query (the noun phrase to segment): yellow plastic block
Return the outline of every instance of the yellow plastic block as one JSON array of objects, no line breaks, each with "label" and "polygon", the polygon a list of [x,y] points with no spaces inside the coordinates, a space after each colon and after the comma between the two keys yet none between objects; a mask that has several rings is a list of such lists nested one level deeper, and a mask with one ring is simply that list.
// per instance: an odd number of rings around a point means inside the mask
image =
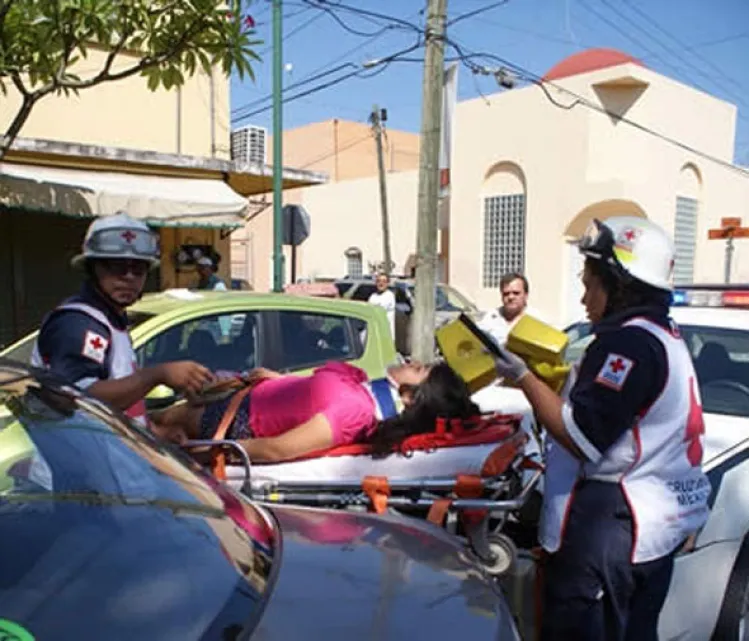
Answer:
[{"label": "yellow plastic block", "polygon": [[528,363],[546,363],[550,365],[564,365],[564,353],[568,343],[568,338],[565,333],[529,315],[523,315],[515,324],[508,335],[506,345],[509,350],[521,357]]},{"label": "yellow plastic block", "polygon": [[436,332],[436,338],[444,359],[447,363],[466,383],[472,394],[493,382],[497,377],[494,364],[494,359],[488,352],[486,341],[491,340],[483,336],[470,319],[462,315],[459,319],[450,322],[439,328]]}]

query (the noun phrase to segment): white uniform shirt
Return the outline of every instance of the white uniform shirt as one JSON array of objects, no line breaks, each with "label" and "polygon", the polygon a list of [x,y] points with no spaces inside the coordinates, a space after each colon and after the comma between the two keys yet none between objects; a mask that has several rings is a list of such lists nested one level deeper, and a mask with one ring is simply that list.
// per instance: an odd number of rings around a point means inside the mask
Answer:
[{"label": "white uniform shirt", "polygon": [[391,334],[395,339],[395,320],[396,302],[394,292],[387,290],[381,293],[375,292],[371,294],[367,302],[381,307],[385,310],[391,330]]}]

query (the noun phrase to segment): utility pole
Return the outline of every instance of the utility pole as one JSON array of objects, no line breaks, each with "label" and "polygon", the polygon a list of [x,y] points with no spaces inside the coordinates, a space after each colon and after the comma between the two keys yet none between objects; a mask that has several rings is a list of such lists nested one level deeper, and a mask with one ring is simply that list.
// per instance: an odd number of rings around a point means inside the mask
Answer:
[{"label": "utility pole", "polygon": [[434,358],[435,300],[437,265],[437,217],[439,185],[439,157],[442,110],[442,88],[444,57],[444,36],[447,0],[428,0],[425,42],[425,62],[423,78],[423,94],[419,173],[417,242],[415,296],[416,303],[412,326],[412,357],[428,363]]},{"label": "utility pole", "polygon": [[272,9],[273,71],[272,75],[273,83],[272,93],[273,119],[273,292],[283,292],[284,257],[282,246],[283,235],[282,224],[282,139],[283,135],[282,118],[282,13],[282,0],[273,0]]},{"label": "utility pole", "polygon": [[382,237],[383,247],[383,269],[385,273],[390,275],[392,261],[391,261],[390,238],[387,198],[385,166],[384,163],[382,138],[383,134],[383,129],[382,124],[387,118],[387,113],[385,109],[382,110],[375,104],[369,119],[372,125],[373,133],[376,143],[379,178],[381,209]]}]

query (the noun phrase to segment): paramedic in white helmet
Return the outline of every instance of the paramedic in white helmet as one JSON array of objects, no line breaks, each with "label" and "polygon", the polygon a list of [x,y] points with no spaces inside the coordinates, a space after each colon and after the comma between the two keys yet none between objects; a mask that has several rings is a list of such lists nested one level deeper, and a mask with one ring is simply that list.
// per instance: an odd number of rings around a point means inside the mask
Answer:
[{"label": "paramedic in white helmet", "polygon": [[146,225],[121,212],[114,215],[98,218],[88,228],[80,255],[73,258],[72,265],[85,271],[86,278],[79,293],[63,302],[44,319],[32,355],[32,365],[48,368],[100,400],[124,412],[142,424],[146,423],[144,397],[156,385],[165,384],[176,390],[194,393],[213,380],[211,372],[197,362],[185,361],[166,363],[138,370],[128,328],[126,309],[141,297],[149,269],[157,267],[159,254],[157,238]]},{"label": "paramedic in white helmet", "polygon": [[578,246],[585,257],[583,302],[595,337],[573,369],[561,399],[531,372],[518,356],[501,347],[496,363],[498,374],[519,384],[547,431],[544,497],[539,537],[546,554],[543,567],[543,613],[541,640],[656,640],[658,617],[668,592],[676,550],[706,521],[710,484],[701,470],[704,424],[696,376],[688,350],[669,314],[674,247],[666,232],[648,220],[634,217],[615,217],[593,222]]}]

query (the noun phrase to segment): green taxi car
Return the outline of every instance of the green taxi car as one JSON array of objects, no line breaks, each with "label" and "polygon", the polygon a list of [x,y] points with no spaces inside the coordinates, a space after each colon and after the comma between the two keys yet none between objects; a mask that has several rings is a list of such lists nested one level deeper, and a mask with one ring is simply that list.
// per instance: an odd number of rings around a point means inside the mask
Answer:
[{"label": "green taxi car", "polygon": [[[382,309],[362,303],[344,300],[239,291],[210,291],[169,290],[159,293],[146,295],[128,310],[131,334],[136,351],[139,366],[143,367],[169,361],[188,359],[197,361],[214,371],[245,371],[260,366],[282,372],[307,372],[327,361],[346,361],[365,370],[373,378],[382,376],[385,368],[397,359],[385,314]],[[36,331],[0,352],[0,356],[28,363],[36,336]]]},{"label": "green taxi car", "polygon": [[[262,366],[277,371],[303,374],[328,361],[346,361],[365,370],[372,379],[383,376],[386,367],[396,361],[397,357],[384,309],[364,303],[343,300],[239,291],[215,292],[211,291],[168,290],[157,294],[147,294],[128,310],[130,329],[139,365],[143,367],[169,361],[189,359],[200,362],[213,371],[239,372]],[[25,458],[30,446],[23,432],[14,425],[13,418],[0,397],[0,492],[10,467]],[[33,332],[0,352],[0,356],[29,364],[37,332]],[[170,402],[174,392],[161,386],[148,395],[151,407]]]}]

